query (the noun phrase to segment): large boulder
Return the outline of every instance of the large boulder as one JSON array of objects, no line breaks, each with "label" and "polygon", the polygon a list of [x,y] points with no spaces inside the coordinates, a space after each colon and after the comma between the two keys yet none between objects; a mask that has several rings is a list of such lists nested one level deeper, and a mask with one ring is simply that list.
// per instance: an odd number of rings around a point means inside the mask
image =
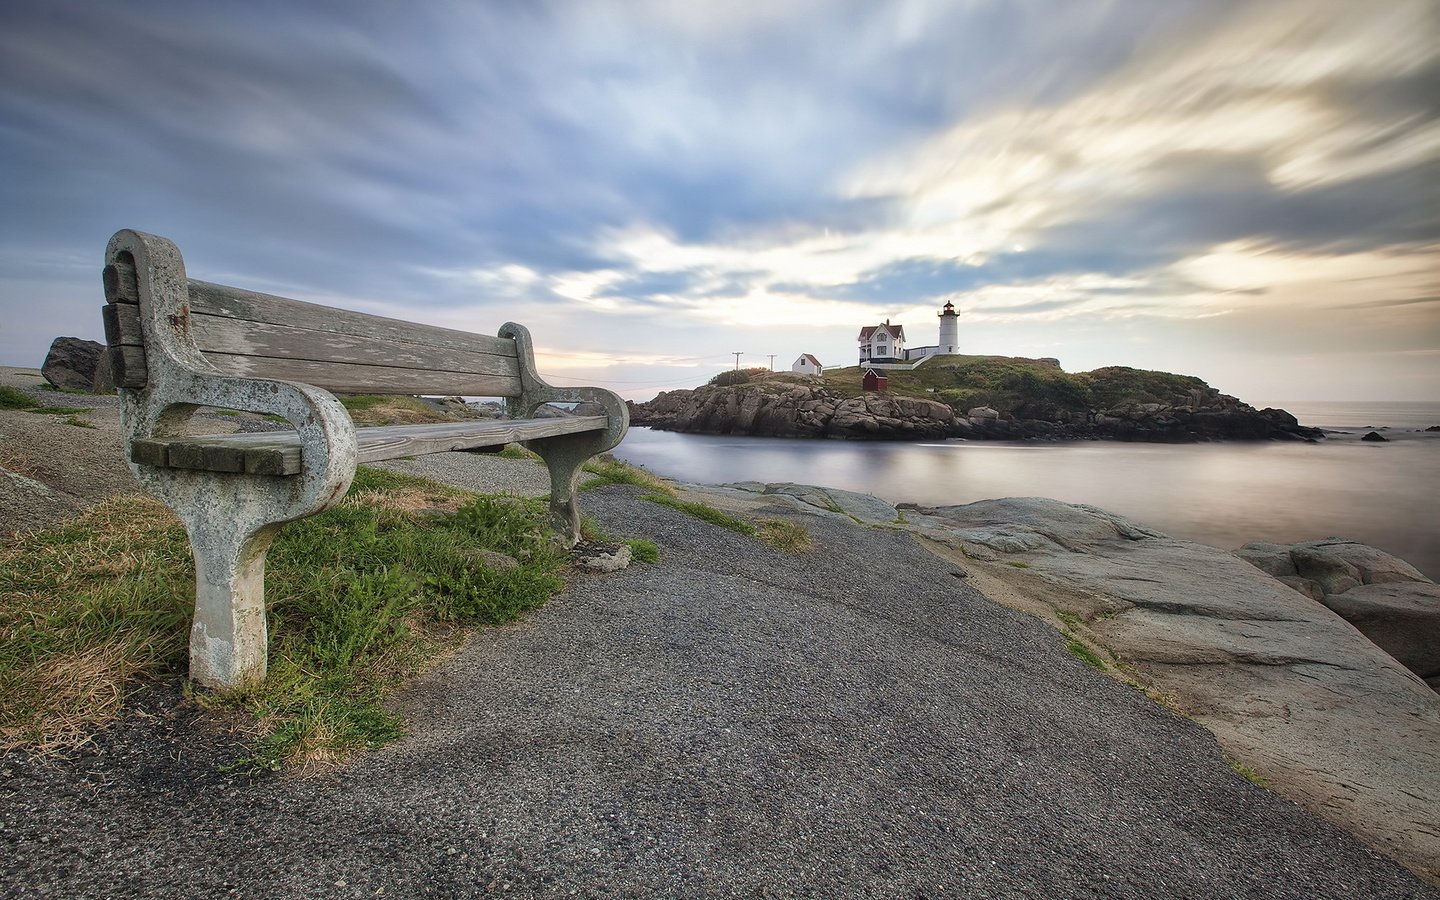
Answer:
[{"label": "large boulder", "polygon": [[1404,560],[1370,546],[1336,537],[1294,544],[1250,543],[1237,552],[1238,556],[1292,588],[1337,613],[1377,645],[1440,691],[1440,587]]},{"label": "large boulder", "polygon": [[58,337],[52,342],[41,370],[43,378],[53,386],[65,390],[74,390],[95,393],[109,393],[115,388],[109,357],[104,344],[74,337]]},{"label": "large boulder", "polygon": [[1368,638],[1436,689],[1440,691],[1440,584],[1416,581],[1403,583],[1376,583],[1359,585],[1341,594],[1326,595],[1319,601],[1356,627]]}]

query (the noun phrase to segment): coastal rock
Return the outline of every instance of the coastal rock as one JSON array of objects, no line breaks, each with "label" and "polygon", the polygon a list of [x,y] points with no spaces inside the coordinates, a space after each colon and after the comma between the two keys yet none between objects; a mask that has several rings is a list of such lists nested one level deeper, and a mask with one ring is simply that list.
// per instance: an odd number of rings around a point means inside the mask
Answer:
[{"label": "coastal rock", "polygon": [[105,345],[96,342],[73,337],[58,337],[52,342],[41,370],[42,376],[53,386],[61,389],[83,391],[93,393],[108,393],[115,389],[109,358]]},{"label": "coastal rock", "polygon": [[[906,525],[954,549],[973,574],[983,563],[985,576],[1033,604],[1059,610],[1214,733],[1224,747],[1279,788],[1308,801],[1312,809],[1434,868],[1440,862],[1440,834],[1434,829],[1434,810],[1440,807],[1440,770],[1433,765],[1433,748],[1440,739],[1440,698],[1425,682],[1332,611],[1230,553],[1168,537],[1103,510],[1038,498],[1020,498],[906,512]],[[1357,585],[1368,575],[1382,579],[1390,569],[1345,542],[1336,542],[1325,571],[1354,572],[1358,583],[1338,598],[1355,596],[1367,615],[1389,610],[1386,628],[1402,630],[1401,620],[1417,623],[1435,609],[1426,583]],[[1422,641],[1409,653],[1424,670],[1433,658],[1433,645]],[[1256,550],[1276,568],[1285,568],[1274,551]],[[1301,553],[1301,569],[1311,566],[1312,555]]]},{"label": "coastal rock", "polygon": [[1244,546],[1236,555],[1344,618],[1379,647],[1433,686],[1440,675],[1440,587],[1404,560],[1367,545],[1335,538],[1292,544],[1254,543]]},{"label": "coastal rock", "polygon": [[1320,602],[1356,627],[1370,640],[1421,678],[1430,683],[1440,675],[1440,585],[1420,581],[1404,583],[1378,583],[1361,585],[1338,595],[1325,595]]},{"label": "coastal rock", "polygon": [[1198,386],[1171,396],[1167,402],[1120,402],[1087,411],[1074,409],[1048,396],[1020,394],[1002,409],[989,405],[970,406],[960,415],[948,404],[894,390],[850,396],[824,386],[822,379],[761,372],[740,383],[663,392],[647,403],[631,404],[631,423],[662,429],[696,433],[879,440],[990,439],[1104,439],[1177,443],[1228,439],[1316,440],[1323,432],[1301,426],[1291,414],[1279,409],[1257,410],[1192,378]]},{"label": "coastal rock", "polygon": [[1361,441],[1372,442],[1388,442],[1389,439],[1381,435],[1376,431],[1370,431],[1361,437]]},{"label": "coastal rock", "polygon": [[863,439],[936,439],[951,436],[956,417],[951,407],[937,401],[873,392],[850,398],[811,383],[778,379],[664,392],[648,403],[631,405],[632,423],[691,433]]}]

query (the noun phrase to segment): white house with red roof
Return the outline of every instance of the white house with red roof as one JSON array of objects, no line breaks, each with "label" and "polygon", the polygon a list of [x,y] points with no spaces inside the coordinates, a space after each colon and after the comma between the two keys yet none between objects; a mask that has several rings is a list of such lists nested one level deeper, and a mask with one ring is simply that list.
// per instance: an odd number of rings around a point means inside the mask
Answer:
[{"label": "white house with red roof", "polygon": [[823,375],[823,366],[816,357],[811,354],[805,353],[800,356],[792,365],[792,372],[801,374],[812,375]]},{"label": "white house with red roof", "polygon": [[862,365],[873,362],[878,363],[899,363],[905,360],[904,343],[905,339],[903,326],[891,324],[888,319],[878,326],[866,326],[861,329],[859,337],[859,360]]}]

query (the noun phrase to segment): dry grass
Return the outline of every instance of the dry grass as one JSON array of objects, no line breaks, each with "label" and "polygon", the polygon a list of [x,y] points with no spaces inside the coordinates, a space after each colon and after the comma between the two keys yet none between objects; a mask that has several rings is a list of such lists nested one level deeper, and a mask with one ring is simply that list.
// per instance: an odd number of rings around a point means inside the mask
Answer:
[{"label": "dry grass", "polygon": [[762,541],[783,552],[802,553],[810,552],[813,548],[812,536],[802,524],[780,519],[765,519],[759,521],[759,536]]},{"label": "dry grass", "polygon": [[36,478],[38,471],[26,458],[7,450],[0,449],[0,469],[28,478]]},{"label": "dry grass", "polygon": [[459,509],[469,498],[466,494],[423,489],[416,486],[391,490],[381,489],[357,491],[346,497],[344,504],[350,506],[366,506],[378,509],[408,513],[415,513],[430,510],[453,512]]},{"label": "dry grass", "polygon": [[416,424],[437,423],[455,421],[454,417],[445,414],[416,397],[404,396],[361,395],[341,398],[356,426]]},{"label": "dry grass", "polygon": [[63,527],[19,536],[0,550],[0,748],[25,746],[41,754],[61,753],[83,743],[94,724],[107,722],[119,712],[127,682],[143,671],[163,670],[183,660],[184,623],[189,614],[189,598],[179,587],[193,580],[193,569],[182,527],[162,504],[140,497],[116,497],[99,505]]}]

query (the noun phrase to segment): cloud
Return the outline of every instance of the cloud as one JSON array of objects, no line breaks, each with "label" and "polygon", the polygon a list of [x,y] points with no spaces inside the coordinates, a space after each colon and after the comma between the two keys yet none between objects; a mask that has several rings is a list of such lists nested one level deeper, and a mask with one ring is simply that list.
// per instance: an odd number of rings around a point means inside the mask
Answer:
[{"label": "cloud", "polygon": [[1425,0],[1225,0],[1083,4],[830,0],[784,3],[597,2],[236,5],[17,0],[0,11],[0,314],[35,319],[0,336],[0,352],[12,352],[94,308],[98,253],[115,227],[137,227],[176,238],[196,275],[348,306],[458,325],[497,317],[542,320],[589,352],[631,345],[638,331],[721,359],[762,320],[799,350],[845,359],[859,325],[885,315],[927,317],[953,299],[985,340],[1058,344],[1085,328],[1239,318],[1248,310],[1329,306],[1382,312],[1413,333],[1435,333],[1432,272],[1440,243],[1440,65]]}]

